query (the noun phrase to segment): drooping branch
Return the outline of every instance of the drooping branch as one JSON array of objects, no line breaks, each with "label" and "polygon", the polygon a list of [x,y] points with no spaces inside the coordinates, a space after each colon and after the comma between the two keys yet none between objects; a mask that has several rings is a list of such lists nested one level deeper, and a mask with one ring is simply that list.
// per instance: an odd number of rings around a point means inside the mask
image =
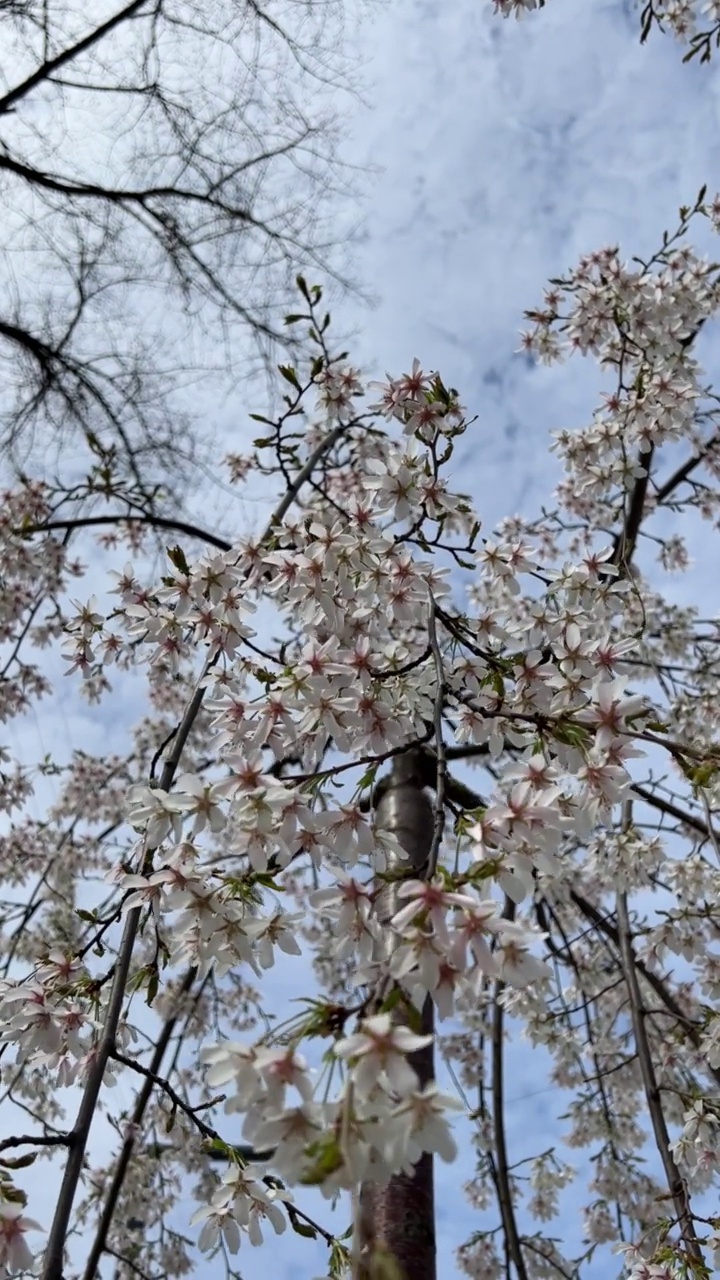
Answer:
[{"label": "drooping branch", "polygon": [[[43,1262],[42,1280],[55,1280],[62,1274],[64,1249],[74,1200],[84,1163],[86,1149],[108,1060],[114,1048],[142,911],[139,905],[128,911],[114,967],[112,985],[103,1024],[86,1080],[75,1123],[70,1134],[68,1155]],[[206,663],[176,736],[159,784],[164,791],[170,790],[185,745],[203,701],[205,690],[204,680],[209,667]],[[151,865],[153,849],[146,849],[143,856],[143,870]]]},{"label": "drooping branch", "polygon": [[[145,1079],[138,1094],[115,1166],[110,1185],[106,1193],[102,1211],[95,1235],[89,1250],[82,1280],[95,1280],[99,1264],[105,1249],[120,1194],[135,1148],[153,1088],[154,1079],[158,1076],[164,1056],[177,1024],[177,1013],[166,1019],[158,1038]],[[183,978],[177,992],[178,1002],[190,992],[197,976],[197,969],[189,968]]]},{"label": "drooping branch", "polygon": [[[320,28],[307,40],[308,14],[293,28],[270,20],[260,5],[242,6],[223,0],[209,8],[196,0],[178,7],[157,0],[130,0],[100,20],[66,21],[65,5],[36,5],[7,0],[2,8],[25,18],[21,79],[0,92],[0,168],[12,225],[2,250],[7,288],[0,321],[6,390],[2,415],[5,445],[18,470],[26,464],[28,440],[41,432],[43,452],[62,429],[117,442],[119,468],[143,455],[133,474],[138,484],[159,476],[165,493],[187,482],[199,457],[209,458],[208,405],[197,422],[177,405],[178,380],[215,371],[237,383],[239,334],[248,332],[274,389],[276,351],[299,354],[305,343],[277,318],[277,297],[287,300],[298,265],[315,265],[347,292],[364,295],[336,258],[339,245],[324,209],[346,185],[351,169],[339,158],[337,117],[317,106],[306,80],[322,80],[343,93],[357,93],[341,42],[326,40]],[[302,87],[287,82],[279,104],[261,73],[260,56],[279,48],[295,57]],[[192,336],[197,326],[216,335],[215,354],[194,364],[175,320]],[[66,120],[66,137],[43,152],[32,143],[37,109],[46,112],[51,136],[58,117]],[[37,278],[13,268],[16,218],[22,223],[22,253],[39,263]],[[77,134],[78,111],[81,131],[97,118],[100,153]],[[155,312],[147,307],[148,288],[178,301]],[[200,70],[221,63],[232,93]],[[124,56],[109,56],[119,39]]]},{"label": "drooping branch", "polygon": [[[504,1009],[500,998],[504,984],[498,979],[494,985],[492,1035],[492,1073],[493,1125],[496,1180],[496,1187],[508,1255],[515,1269],[517,1280],[528,1280],[516,1218],[511,1185],[505,1130],[504,1068]],[[515,914],[514,903],[506,896],[502,918],[512,920]]]},{"label": "drooping branch", "polygon": [[[684,1013],[680,1005],[661,978],[650,970],[640,958],[632,951],[633,966],[653,990],[684,1031],[695,1049],[699,1049],[701,1044],[700,1027]],[[616,947],[620,950],[621,940],[620,932],[610,920],[575,890],[571,890],[571,898],[588,920],[592,921],[596,928],[613,942]],[[705,1068],[720,1087],[720,1069],[706,1062]]]},{"label": "drooping branch", "polygon": [[[88,1072],[75,1123],[70,1134],[69,1151],[43,1262],[42,1280],[56,1280],[62,1273],[63,1255],[74,1199],[82,1171],[87,1144],[107,1064],[114,1047],[142,910],[139,904],[128,911],[115,965],[108,1004],[93,1060]],[[160,789],[168,793],[174,781],[181,756],[204,699],[207,676],[218,655],[212,653],[207,660],[173,741],[160,778]],[[347,428],[341,424],[321,439],[275,509],[263,535],[263,542],[271,536],[277,524],[284,516],[321,459]],[[145,848],[141,870],[146,871],[152,864],[153,849]]]},{"label": "drooping branch", "polygon": [[[633,949],[626,894],[622,892],[617,895],[617,908],[621,954],[629,996],[631,1017],[646,1099],[656,1143],[689,1259],[703,1266],[704,1262],[691,1210],[686,1183],[677,1167],[670,1146],[670,1141],[645,1023],[646,1013],[638,980]],[[631,805],[625,803],[623,825],[627,828],[631,820]]]}]

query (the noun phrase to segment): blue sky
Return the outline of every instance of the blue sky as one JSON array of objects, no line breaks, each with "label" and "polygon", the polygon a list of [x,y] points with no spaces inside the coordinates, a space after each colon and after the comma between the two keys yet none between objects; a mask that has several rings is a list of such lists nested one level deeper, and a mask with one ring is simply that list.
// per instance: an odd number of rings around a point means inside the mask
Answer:
[{"label": "blue sky", "polygon": [[[486,527],[508,513],[533,514],[552,491],[558,469],[547,449],[551,429],[583,425],[595,406],[600,380],[593,362],[578,359],[553,369],[532,368],[516,353],[523,310],[539,302],[548,277],[566,272],[581,254],[606,243],[619,243],[624,255],[653,253],[664,229],[674,227],[679,204],[692,201],[705,181],[711,193],[720,188],[720,83],[716,66],[681,65],[681,49],[671,37],[654,32],[643,48],[639,46],[639,9],[619,0],[549,0],[545,9],[518,22],[493,16],[491,0],[394,0],[369,6],[351,37],[350,60],[363,59],[362,89],[370,105],[349,111],[346,154],[354,163],[380,166],[361,183],[364,226],[354,248],[357,279],[379,300],[372,310],[347,300],[331,307],[339,328],[356,330],[351,358],[373,377],[407,370],[414,356],[442,373],[477,419],[455,459]],[[563,1127],[554,1119],[567,1101],[548,1088],[542,1056],[521,1047],[509,1054],[509,1142],[513,1158],[542,1151],[557,1141]],[[81,708],[66,686],[47,717],[27,723],[23,745],[31,756],[49,749],[58,730],[66,741],[99,751],[108,722],[98,713]],[[470,1168],[464,1156],[459,1169],[437,1165],[438,1245],[442,1280],[456,1276],[454,1249],[479,1223],[457,1190]],[[266,408],[260,382],[255,400],[244,386],[218,391],[209,413],[226,448],[247,449],[255,430],[246,413]],[[269,1244],[273,1274],[288,1280],[312,1280],[323,1273],[323,1251],[290,1234]],[[551,1233],[579,1243],[580,1178]],[[268,1253],[242,1248],[244,1280],[260,1280],[268,1273]],[[677,590],[688,591],[710,570],[698,541],[696,574]],[[338,212],[339,228],[355,224],[359,205],[351,200]],[[286,995],[287,971],[273,973],[269,990]],[[613,1275],[606,1260],[587,1276]],[[248,504],[243,515],[259,524],[259,510]],[[196,512],[207,509],[208,494],[197,495]],[[558,1152],[578,1166],[582,1152]],[[707,343],[707,364],[712,373],[713,352]]]}]

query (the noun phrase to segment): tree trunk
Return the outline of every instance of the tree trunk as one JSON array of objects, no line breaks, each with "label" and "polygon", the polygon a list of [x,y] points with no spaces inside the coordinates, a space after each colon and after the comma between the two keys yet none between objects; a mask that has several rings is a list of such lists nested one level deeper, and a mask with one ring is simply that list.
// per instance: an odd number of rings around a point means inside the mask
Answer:
[{"label": "tree trunk", "polygon": [[[410,1175],[396,1175],[384,1189],[366,1181],[361,1187],[358,1227],[356,1280],[436,1280],[433,1156],[425,1152]],[[432,841],[433,811],[423,783],[419,753],[412,750],[394,759],[391,775],[380,784],[376,801],[376,826],[395,833],[408,856],[408,861],[393,860],[387,869],[396,871],[403,868],[421,875],[428,858]],[[418,1075],[422,1087],[434,1079],[433,1043],[411,1055],[410,1061]],[[377,908],[381,922],[387,922],[398,909],[397,885],[383,882]],[[422,1015],[422,1033],[433,1033],[433,1003],[427,996]],[[382,946],[387,955],[392,945],[391,936],[386,932]],[[403,1018],[402,1006],[396,1006],[392,1017]]]}]

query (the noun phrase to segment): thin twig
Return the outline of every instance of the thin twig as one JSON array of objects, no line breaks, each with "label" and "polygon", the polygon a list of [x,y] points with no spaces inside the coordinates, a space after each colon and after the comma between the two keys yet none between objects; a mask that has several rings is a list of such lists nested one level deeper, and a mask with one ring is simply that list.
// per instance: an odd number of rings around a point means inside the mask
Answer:
[{"label": "thin twig", "polygon": [[431,879],[436,870],[445,821],[445,802],[447,770],[442,717],[446,690],[442,657],[438,640],[436,610],[434,597],[431,592],[428,619],[429,639],[435,668],[437,684],[433,715],[436,762],[436,771],[434,783],[435,796],[433,810],[433,835],[428,857],[426,876]]},{"label": "thin twig", "polygon": [[[115,1049],[111,1055],[112,1059],[143,1076],[147,1082],[158,1087],[171,1101],[174,1109],[182,1111],[192,1123],[196,1126],[203,1137],[210,1141],[217,1141],[220,1136],[213,1127],[206,1124],[197,1113],[199,1109],[191,1107],[177,1092],[169,1082],[151,1069]],[[205,1107],[213,1104],[209,1103],[201,1104]]]},{"label": "thin twig", "polygon": [[[515,1214],[510,1180],[504,1124],[504,1057],[503,1052],[504,1030],[504,1009],[499,998],[505,984],[500,979],[495,983],[493,1003],[492,1060],[492,1087],[494,1140],[497,1175],[497,1191],[507,1250],[516,1270],[518,1280],[528,1280]],[[512,919],[515,912],[514,903],[506,896],[503,918]]]},{"label": "thin twig", "polygon": [[[652,972],[638,956],[633,953],[633,965],[659,997],[667,1009],[683,1028],[694,1048],[699,1049],[701,1044],[700,1026],[686,1015],[660,977]],[[571,889],[570,894],[571,900],[593,924],[620,949],[620,933],[610,921],[578,892]],[[712,1067],[706,1060],[704,1068],[720,1087],[720,1068]]]},{"label": "thin twig", "polygon": [[[69,1136],[69,1155],[65,1168],[43,1263],[42,1280],[55,1280],[62,1275],[64,1246],[75,1195],[82,1173],[88,1139],[108,1061],[115,1044],[142,908],[141,904],[128,911],[115,965],[112,984],[104,1022],[87,1077],[74,1127]],[[160,785],[163,790],[170,791],[180,757],[203,700],[205,689],[204,680],[213,658],[209,658],[204,665],[202,673],[182,721],[170,755],[164,767]],[[145,861],[152,855],[153,850],[146,850]]]},{"label": "thin twig", "polygon": [[[674,1205],[681,1234],[686,1246],[688,1257],[703,1263],[703,1257],[695,1229],[687,1187],[673,1157],[645,1023],[646,1013],[638,980],[629,921],[626,892],[617,894],[617,911],[621,952],[628,991],[632,1023],[645,1094],[656,1143]],[[627,800],[623,806],[622,829],[627,830],[631,823],[631,801]]]},{"label": "thin twig", "polygon": [[[121,1190],[133,1153],[137,1137],[152,1091],[154,1079],[158,1073],[166,1050],[176,1026],[178,1016],[174,1015],[167,1019],[160,1034],[150,1063],[149,1072],[138,1095],[125,1135],[123,1143],[106,1197],[97,1231],[88,1255],[83,1280],[94,1280],[98,1264],[107,1246],[107,1239]],[[198,971],[194,967],[186,971],[177,996],[182,997],[190,991]]]},{"label": "thin twig", "polygon": [[676,805],[672,802],[639,784],[635,783],[632,788],[633,793],[648,804],[674,818],[682,824],[696,831],[712,842],[713,837],[707,825],[699,818]]},{"label": "thin twig", "polygon": [[[119,948],[107,1010],[92,1064],[88,1072],[75,1124],[69,1136],[69,1151],[44,1258],[41,1280],[55,1280],[62,1275],[64,1247],[76,1192],[82,1173],[88,1139],[107,1063],[115,1044],[142,908],[138,905],[128,912]],[[181,723],[161,775],[160,789],[169,793],[186,742],[201,707],[205,692],[207,676],[219,653],[217,649],[214,654],[209,655]],[[347,428],[341,424],[328,433],[319,443],[297,475],[272,514],[261,541],[267,540],[290,507],[320,459],[330,449]],[[150,857],[153,851],[148,849],[146,857]]]},{"label": "thin twig", "polygon": [[0,112],[7,113],[12,105],[21,100],[38,85],[50,79],[53,73],[79,56],[101,40],[116,27],[127,19],[133,17],[135,13],[143,7],[144,0],[133,0],[88,34],[53,57],[48,59],[28,77],[18,85],[4,94],[0,101]]},{"label": "thin twig", "polygon": [[674,472],[663,485],[658,488],[653,496],[657,505],[662,503],[680,483],[687,479],[694,469],[705,460],[708,456],[720,443],[720,434],[715,434],[696,454],[691,457]]},{"label": "thin twig", "polygon": [[62,519],[54,519],[36,524],[27,525],[15,531],[16,535],[22,537],[36,533],[44,533],[62,529],[67,530],[106,525],[115,526],[123,524],[130,525],[145,525],[155,528],[184,533],[225,551],[231,550],[232,544],[224,539],[188,522],[152,515],[118,513],[106,515],[84,516]]},{"label": "thin twig", "polygon": [[60,1134],[58,1135],[27,1135],[11,1137],[0,1141],[0,1151],[24,1145],[37,1146],[52,1146],[69,1145],[71,1137],[67,1134]]}]

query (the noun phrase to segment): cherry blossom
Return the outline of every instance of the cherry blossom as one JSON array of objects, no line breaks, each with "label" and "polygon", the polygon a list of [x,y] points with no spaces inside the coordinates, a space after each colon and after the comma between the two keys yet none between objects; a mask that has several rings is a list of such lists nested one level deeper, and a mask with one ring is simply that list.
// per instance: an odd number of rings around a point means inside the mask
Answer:
[{"label": "cherry blossom", "polygon": [[418,1035],[400,1025],[393,1026],[389,1014],[379,1014],[363,1020],[358,1031],[338,1041],[333,1048],[336,1058],[351,1060],[353,1082],[360,1098],[367,1097],[377,1085],[402,1096],[412,1090],[417,1083],[416,1074],[407,1062],[407,1054],[431,1042],[432,1036]]},{"label": "cherry blossom", "polygon": [[[3,639],[14,649],[0,693],[3,724],[50,696],[53,684],[25,654],[61,643],[69,688],[110,706],[128,677],[142,681],[147,706],[127,751],[42,765],[55,793],[42,821],[32,816],[33,776],[3,747],[0,800],[8,821],[0,848],[10,899],[2,919],[8,962],[0,987],[1,1037],[20,1105],[44,1120],[38,1143],[66,1156],[74,1089],[107,1107],[123,1143],[151,1133],[168,1137],[99,1172],[81,1163],[77,1222],[90,1222],[121,1167],[131,1222],[143,1205],[149,1272],[186,1273],[186,1242],[167,1245],[157,1223],[171,1220],[184,1187],[192,1184],[200,1251],[237,1250],[303,1223],[302,1188],[316,1185],[327,1203],[369,1178],[381,1186],[429,1152],[450,1163],[457,1151],[449,1120],[473,1097],[471,1206],[483,1214],[495,1194],[536,1222],[521,1242],[529,1278],[581,1273],[594,1248],[622,1246],[629,1276],[672,1276],[717,1250],[717,1224],[696,1214],[697,1197],[718,1183],[719,969],[713,908],[720,892],[717,623],[712,606],[678,605],[662,576],[693,571],[684,537],[663,527],[664,510],[719,526],[717,406],[693,353],[694,334],[719,310],[718,269],[685,241],[692,217],[718,227],[717,201],[700,196],[647,265],[609,246],[585,256],[528,314],[523,350],[548,365],[573,355],[597,359],[610,384],[589,422],[553,437],[564,474],[553,501],[536,519],[513,516],[488,530],[453,478],[453,447],[469,426],[457,392],[414,358],[409,372],[366,388],[361,371],[323,348],[306,381],[285,369],[298,401],[231,471],[277,485],[277,503],[265,533],[226,540],[198,555],[174,546],[160,572],[142,562],[129,529],[105,607],[76,588],[84,569],[49,527],[57,495],[31,481],[6,494],[0,528]],[[580,1175],[547,1151],[508,1168],[494,1108],[509,1023],[551,1057],[551,1081],[568,1092],[564,1142],[589,1154],[583,1218],[590,1254],[566,1259],[552,1229],[565,1185]],[[421,869],[373,812],[395,762],[411,749],[429,803],[431,851]],[[8,1271],[30,1267],[21,1163],[0,1177],[1,1258]],[[318,985],[281,1021],[265,1005],[273,965],[309,959]],[[482,1226],[457,1255],[467,1275],[500,1274],[500,1236]],[[410,1057],[435,1042],[461,1098],[420,1082]],[[121,1112],[110,1090],[116,1079],[137,1090],[139,1120]],[[342,1241],[324,1227],[307,1227],[328,1242],[334,1280],[345,1264]],[[682,36],[697,11],[685,4],[661,15]],[[428,995],[438,1022],[434,1036],[414,1031]],[[660,1134],[660,1161],[640,1159],[648,1133]],[[540,10],[542,3],[497,0],[500,13]],[[361,414],[367,390],[380,398]]]},{"label": "cherry blossom", "polygon": [[8,1276],[33,1268],[33,1254],[25,1238],[26,1231],[41,1231],[39,1224],[32,1219],[25,1216],[21,1205],[15,1202],[9,1201],[0,1196],[0,1265]]}]

